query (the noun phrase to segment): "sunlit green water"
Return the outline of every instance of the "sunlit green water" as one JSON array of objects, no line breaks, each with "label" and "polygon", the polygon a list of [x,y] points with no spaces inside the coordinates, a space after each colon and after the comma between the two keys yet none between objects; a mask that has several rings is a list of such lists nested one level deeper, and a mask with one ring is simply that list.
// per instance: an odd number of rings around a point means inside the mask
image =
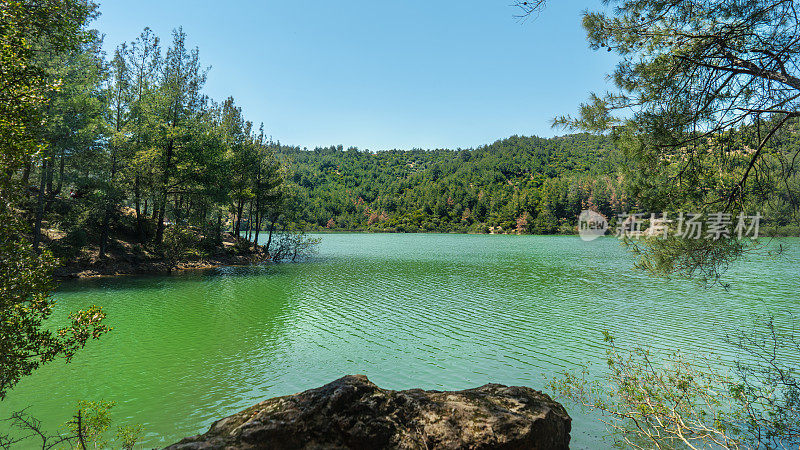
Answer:
[{"label": "sunlit green water", "polygon": [[[545,376],[603,358],[601,330],[608,329],[623,343],[646,343],[658,348],[680,348],[690,352],[715,352],[731,358],[731,349],[719,340],[727,333],[750,326],[753,314],[770,312],[782,317],[800,310],[800,239],[781,240],[791,246],[781,259],[754,258],[729,270],[731,289],[700,288],[688,282],[651,279],[631,270],[631,259],[611,237],[586,244],[576,237],[438,235],[324,234],[319,255],[310,262],[253,268],[233,268],[174,276],[105,279],[64,284],[58,293],[58,315],[92,304],[105,306],[113,332],[88,346],[71,364],[53,363],[22,382],[0,406],[1,415],[26,407],[52,429],[69,418],[78,400],[116,400],[113,416],[117,423],[143,423],[149,432],[146,444],[152,448],[204,430],[214,420],[266,398],[313,388],[346,374],[363,373],[380,386],[390,388],[460,389],[494,382],[543,388]],[[573,447],[608,446],[600,441],[601,429],[591,417],[573,410]]]}]

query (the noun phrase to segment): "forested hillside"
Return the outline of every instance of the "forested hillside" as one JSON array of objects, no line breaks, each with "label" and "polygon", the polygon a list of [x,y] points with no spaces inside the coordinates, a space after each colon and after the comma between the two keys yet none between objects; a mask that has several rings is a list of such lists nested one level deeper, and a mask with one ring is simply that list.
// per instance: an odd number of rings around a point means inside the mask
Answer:
[{"label": "forested hillside", "polygon": [[[341,146],[306,150],[277,144],[272,148],[287,170],[287,186],[294,208],[287,218],[301,228],[312,230],[351,230],[401,232],[437,232],[571,234],[576,232],[577,218],[582,210],[591,209],[601,212],[614,226],[618,215],[629,213],[693,212],[709,206],[707,197],[731,183],[720,170],[746,169],[751,153],[748,144],[758,128],[758,124],[747,124],[729,132],[725,137],[694,146],[696,154],[708,154],[705,166],[690,165],[664,170],[669,159],[654,163],[644,172],[631,170],[622,150],[615,148],[610,136],[581,133],[551,138],[513,136],[476,149],[388,151],[370,152]],[[800,231],[795,224],[800,203],[797,193],[798,173],[792,163],[783,169],[789,174],[779,183],[771,179],[759,178],[747,188],[754,197],[768,185],[777,195],[752,206],[764,216],[761,222],[765,234],[797,235]],[[775,136],[763,165],[780,167],[781,160],[793,155],[800,144],[800,124],[794,120]],[[635,184],[647,171],[658,172],[650,184]],[[643,199],[662,208],[654,211],[641,209]],[[670,190],[691,192],[676,203]]]},{"label": "forested hillside", "polygon": [[608,137],[585,134],[576,134],[550,139],[514,136],[473,150],[426,150],[365,152],[353,148],[345,150],[340,146],[305,151],[294,147],[278,147],[277,154],[288,167],[292,183],[303,207],[297,218],[311,228],[338,230],[363,230],[409,232],[439,231],[444,232],[471,232],[572,233],[580,210],[593,206],[609,216],[628,207],[617,173],[618,155]]}]

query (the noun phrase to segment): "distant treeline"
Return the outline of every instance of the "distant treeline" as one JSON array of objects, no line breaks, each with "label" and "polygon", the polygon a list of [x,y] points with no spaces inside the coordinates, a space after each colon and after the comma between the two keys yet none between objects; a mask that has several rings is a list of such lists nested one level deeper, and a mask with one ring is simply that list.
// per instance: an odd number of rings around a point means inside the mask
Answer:
[{"label": "distant treeline", "polygon": [[278,146],[276,153],[289,169],[288,183],[294,185],[299,203],[304,206],[298,218],[310,229],[385,231],[398,232],[512,232],[546,234],[574,232],[577,217],[582,209],[594,208],[609,216],[621,212],[630,207],[617,174],[618,156],[609,137],[586,134],[575,134],[551,139],[515,136],[472,150],[425,150],[365,152],[352,148],[346,150],[339,146],[306,151],[293,147]]},{"label": "distant treeline", "polygon": [[[644,211],[639,204],[648,193],[632,190],[624,154],[614,146],[612,137],[582,133],[550,138],[513,136],[476,149],[388,151],[371,152],[339,146],[309,150],[277,145],[273,151],[288,169],[287,185],[297,206],[294,219],[300,227],[312,230],[347,230],[401,232],[437,232],[571,234],[576,233],[577,217],[583,209],[599,211],[615,226],[619,215],[633,212],[658,213],[663,211]],[[760,205],[765,234],[796,235],[800,232],[793,223],[800,201],[794,176],[779,186],[776,201]],[[772,152],[793,152],[800,144],[800,134],[796,121],[775,137]],[[749,145],[745,139],[728,150],[711,141],[697,152],[740,152]],[[686,202],[680,209],[688,212],[699,210],[704,205]],[[754,124],[730,132],[736,135],[750,135]],[[705,180],[695,180],[698,192],[708,190]],[[738,163],[747,164],[748,158],[743,154]],[[663,179],[666,184],[675,183],[675,179]],[[767,157],[765,164],[774,160]]]}]

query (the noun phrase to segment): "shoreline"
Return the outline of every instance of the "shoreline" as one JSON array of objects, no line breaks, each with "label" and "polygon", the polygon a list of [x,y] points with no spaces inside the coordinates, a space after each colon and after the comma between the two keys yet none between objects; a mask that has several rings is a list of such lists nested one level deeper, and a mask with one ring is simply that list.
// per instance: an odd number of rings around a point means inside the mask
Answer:
[{"label": "shoreline", "polygon": [[[484,233],[482,232],[434,230],[428,231],[398,231],[376,230],[354,229],[331,229],[315,230],[305,230],[305,234],[404,234],[436,234],[489,236],[490,235],[521,236],[579,236],[578,232],[564,233],[553,233],[545,234],[537,233],[495,232]],[[798,238],[800,235],[784,233],[779,233],[771,229],[767,229],[760,232],[759,239],[776,238]],[[602,237],[615,237],[610,233]]]},{"label": "shoreline", "polygon": [[[215,269],[223,267],[237,267],[252,266],[271,262],[270,258],[263,252],[255,252],[250,254],[240,255],[222,255],[214,257],[194,260],[180,261],[171,266],[165,259],[157,258],[109,258],[105,260],[94,260],[84,263],[73,262],[55,268],[52,275],[55,280],[60,281],[115,277],[150,275],[167,275],[180,272]],[[578,237],[578,234],[547,234],[485,233],[467,233],[438,231],[418,232],[414,233],[359,230],[328,230],[324,231],[310,231],[306,233],[316,234],[431,234],[490,236],[519,236]],[[764,235],[760,239],[798,238],[791,235],[774,236]],[[609,238],[614,236],[603,236]]]},{"label": "shoreline", "polygon": [[84,279],[146,275],[164,275],[195,270],[205,270],[223,267],[240,266],[251,266],[270,262],[269,258],[259,253],[254,253],[249,255],[225,256],[189,261],[182,261],[172,265],[162,259],[157,259],[141,261],[96,261],[89,264],[78,264],[74,263],[58,267],[53,272],[53,278],[60,281]]}]

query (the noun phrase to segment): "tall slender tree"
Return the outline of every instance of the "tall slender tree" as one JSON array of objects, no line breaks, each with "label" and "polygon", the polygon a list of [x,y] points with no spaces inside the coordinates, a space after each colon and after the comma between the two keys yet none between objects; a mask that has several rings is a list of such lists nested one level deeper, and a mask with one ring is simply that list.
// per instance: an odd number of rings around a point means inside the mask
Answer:
[{"label": "tall slender tree", "polygon": [[206,79],[207,70],[200,65],[199,49],[188,50],[186,46],[186,35],[180,27],[173,32],[173,42],[166,54],[162,69],[158,111],[162,120],[159,139],[163,152],[160,168],[160,184],[157,188],[157,204],[155,241],[158,246],[163,240],[165,215],[167,210],[168,196],[178,181],[173,178],[174,167],[177,163],[176,158],[181,149],[191,137],[189,126],[189,121],[200,112],[206,101],[201,91]]}]

